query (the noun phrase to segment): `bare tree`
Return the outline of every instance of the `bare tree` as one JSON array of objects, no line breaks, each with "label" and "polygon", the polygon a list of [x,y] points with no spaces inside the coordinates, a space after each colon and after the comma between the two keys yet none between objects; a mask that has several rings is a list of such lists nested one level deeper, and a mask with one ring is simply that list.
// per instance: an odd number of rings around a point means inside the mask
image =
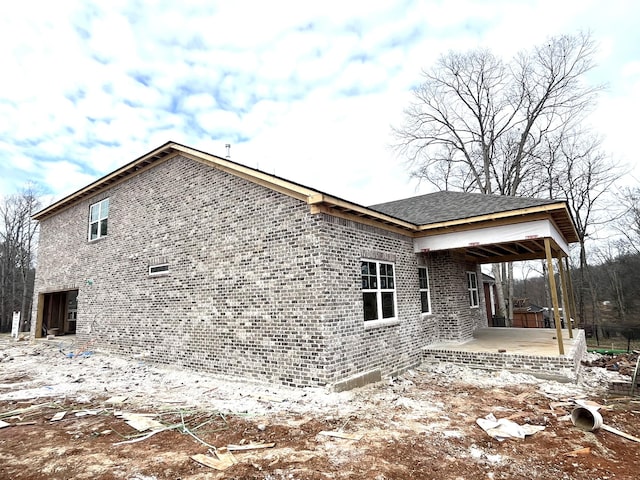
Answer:
[{"label": "bare tree", "polygon": [[617,199],[623,208],[622,214],[616,223],[616,229],[625,239],[628,248],[638,254],[640,254],[640,188],[630,188],[628,187],[621,190],[617,196]]},{"label": "bare tree", "polygon": [[[433,68],[423,72],[424,82],[414,90],[414,100],[406,110],[404,123],[394,129],[398,151],[405,156],[412,176],[430,183],[439,189],[474,191],[490,194],[515,195],[539,193],[544,179],[545,141],[547,137],[568,130],[568,125],[576,124],[585,115],[602,86],[588,86],[584,81],[585,74],[594,67],[595,45],[589,33],[552,37],[544,44],[519,54],[507,63],[486,50],[477,50],[466,53],[450,52],[439,59]],[[498,266],[493,267],[501,315],[507,317],[502,276]]]},{"label": "bare tree", "polygon": [[447,186],[452,189],[509,195],[521,194],[531,183],[535,184],[539,157],[539,148],[546,136],[581,118],[602,86],[589,87],[583,83],[583,76],[594,67],[595,45],[589,34],[553,37],[545,44],[521,53],[507,64],[487,50],[477,50],[462,54],[451,52],[441,57],[431,70],[423,72],[424,82],[414,90],[414,101],[405,111],[405,123],[393,130],[398,141],[396,147],[408,160],[412,175],[439,188]]},{"label": "bare tree", "polygon": [[[615,209],[611,208],[611,197],[612,187],[624,172],[601,147],[601,138],[585,130],[571,129],[561,131],[557,136],[546,138],[547,150],[545,166],[546,172],[546,185],[550,198],[565,198],[574,219],[579,241],[579,262],[578,315],[581,320],[585,318],[585,294],[589,293],[590,298],[595,298],[596,292],[595,285],[590,271],[586,247],[587,238],[597,237],[596,232],[616,216]],[[591,317],[597,323],[597,313]]]},{"label": "bare tree", "polygon": [[31,218],[38,208],[40,204],[34,188],[30,185],[20,193],[5,198],[0,204],[0,327],[0,331],[6,331],[10,328],[12,311],[21,311],[22,327],[28,323],[31,306],[31,300],[33,289],[34,271],[33,266],[34,258],[35,238],[37,234],[37,224]]}]

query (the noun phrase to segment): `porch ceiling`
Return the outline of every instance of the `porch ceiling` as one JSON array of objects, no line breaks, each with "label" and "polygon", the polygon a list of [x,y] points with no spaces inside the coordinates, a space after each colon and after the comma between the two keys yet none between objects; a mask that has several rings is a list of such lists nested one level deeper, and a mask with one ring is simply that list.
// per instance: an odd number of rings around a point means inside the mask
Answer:
[{"label": "porch ceiling", "polygon": [[550,246],[554,256],[568,254],[569,246],[551,218],[544,218],[537,216],[526,221],[522,219],[517,223],[486,223],[481,226],[450,231],[445,228],[423,233],[423,236],[414,239],[414,249],[415,253],[444,250],[448,250],[462,253],[468,260],[474,263],[495,263],[541,259],[546,258],[545,243],[545,238],[549,239]]},{"label": "porch ceiling", "polygon": [[[483,245],[463,247],[451,250],[463,253],[468,260],[480,264],[509,262],[542,259],[546,257],[544,242],[544,238],[536,238]],[[562,250],[551,238],[551,249],[556,253]]]}]

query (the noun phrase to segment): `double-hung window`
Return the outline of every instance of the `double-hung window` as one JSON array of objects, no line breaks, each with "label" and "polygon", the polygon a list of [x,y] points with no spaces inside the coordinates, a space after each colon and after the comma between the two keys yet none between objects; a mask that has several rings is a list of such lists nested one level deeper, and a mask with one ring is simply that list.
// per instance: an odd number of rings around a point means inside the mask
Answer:
[{"label": "double-hung window", "polygon": [[431,313],[430,306],[430,299],[429,284],[428,271],[426,267],[419,267],[418,270],[419,283],[419,287],[421,303],[421,313]]},{"label": "double-hung window", "polygon": [[89,240],[95,240],[103,237],[107,235],[107,230],[109,207],[109,199],[107,198],[90,206],[89,225]]},{"label": "double-hung window", "polygon": [[376,261],[361,261],[361,273],[364,310],[364,321],[388,319],[392,319],[396,317],[396,293],[395,284],[394,265],[391,263]]},{"label": "double-hung window", "polygon": [[478,289],[477,276],[476,272],[467,271],[467,276],[468,289],[469,299],[469,303],[470,307],[478,307],[479,305]]}]

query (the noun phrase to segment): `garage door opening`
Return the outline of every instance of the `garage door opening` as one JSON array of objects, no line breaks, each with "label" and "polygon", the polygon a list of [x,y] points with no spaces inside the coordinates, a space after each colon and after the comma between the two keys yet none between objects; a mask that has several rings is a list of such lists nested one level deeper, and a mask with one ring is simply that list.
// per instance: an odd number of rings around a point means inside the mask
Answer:
[{"label": "garage door opening", "polygon": [[77,302],[78,290],[65,291],[39,294],[39,308],[37,322],[36,337],[45,337],[48,335],[67,335],[76,333],[77,309]]}]

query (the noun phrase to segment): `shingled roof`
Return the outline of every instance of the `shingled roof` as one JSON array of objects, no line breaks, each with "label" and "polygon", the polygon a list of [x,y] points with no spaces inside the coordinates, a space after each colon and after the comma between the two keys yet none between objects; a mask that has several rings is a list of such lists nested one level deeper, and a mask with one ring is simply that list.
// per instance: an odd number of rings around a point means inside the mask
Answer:
[{"label": "shingled roof", "polygon": [[369,209],[418,225],[424,225],[468,218],[558,203],[558,200],[541,199],[507,196],[489,195],[478,193],[443,191],[370,206]]}]

